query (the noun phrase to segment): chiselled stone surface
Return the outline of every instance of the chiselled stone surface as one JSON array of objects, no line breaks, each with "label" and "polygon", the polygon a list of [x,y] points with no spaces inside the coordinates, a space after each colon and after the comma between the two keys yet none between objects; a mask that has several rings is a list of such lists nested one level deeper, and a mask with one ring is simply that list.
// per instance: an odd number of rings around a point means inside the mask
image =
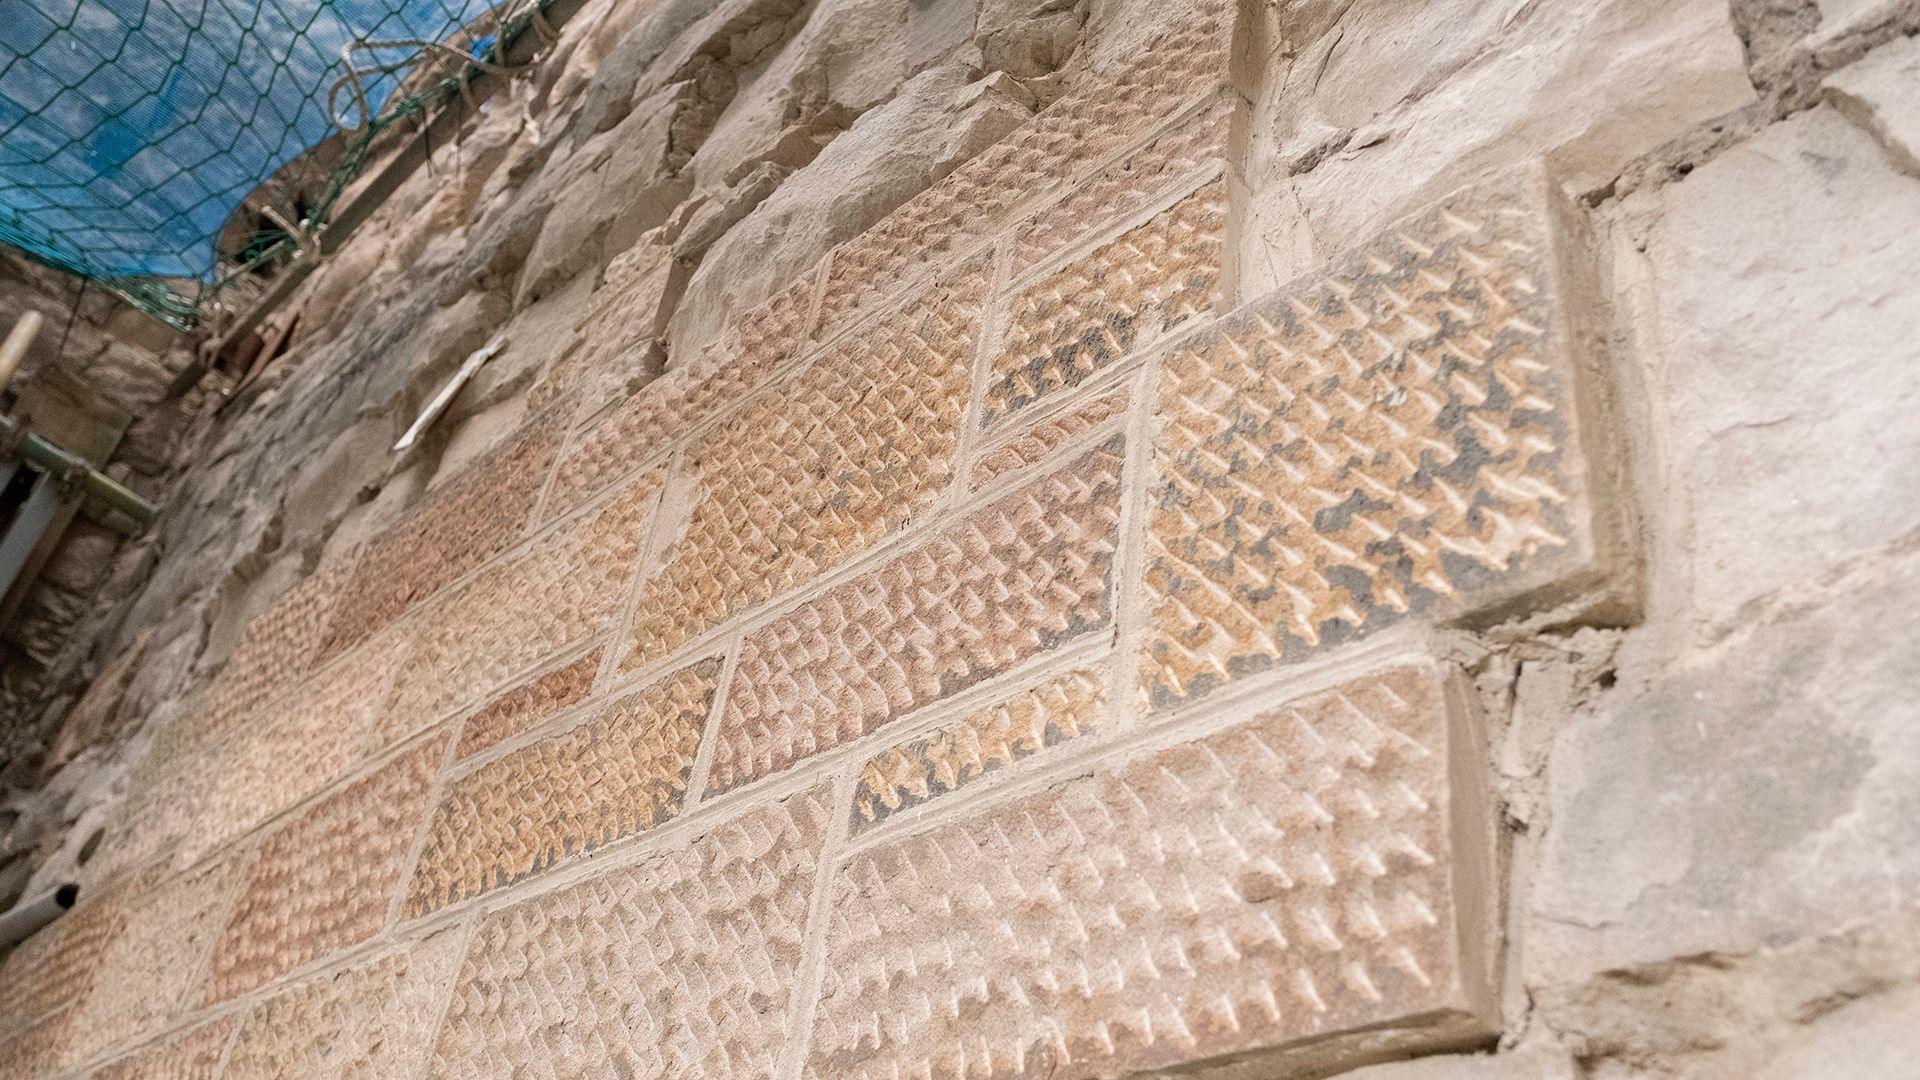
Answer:
[{"label": "chiselled stone surface", "polygon": [[238,1025],[237,1018],[229,1016],[205,1024],[138,1050],[90,1074],[89,1080],[213,1080],[220,1060]]},{"label": "chiselled stone surface", "polygon": [[0,969],[0,1030],[17,1030],[38,1017],[80,1002],[92,990],[103,971],[102,962],[124,926],[127,900],[154,882],[156,872],[148,870],[96,897],[84,897],[76,909],[13,949]]},{"label": "chiselled stone surface", "polygon": [[1370,1028],[1370,1046],[1388,1046],[1396,1022],[1415,1021],[1414,1042],[1474,1027],[1465,986],[1476,961],[1457,949],[1448,778],[1449,717],[1439,670],[1422,662],[1387,670],[1293,702],[1205,737],[1129,757],[945,825],[859,853],[840,872],[834,887],[823,990],[814,1021],[807,1075],[817,1078],[1044,1076],[1078,1079],[1156,1070]]},{"label": "chiselled stone surface", "polygon": [[785,1043],[819,849],[828,825],[829,787],[822,785],[726,821],[689,845],[489,916],[477,929],[439,1035],[428,1076],[439,1078],[519,1077],[527,1080],[629,1076],[769,1077]]},{"label": "chiselled stone surface", "polygon": [[64,1011],[41,1019],[10,1035],[0,1036],[0,1076],[22,1080],[37,1080],[54,1076],[66,1066],[72,1013]]},{"label": "chiselled stone surface", "polygon": [[420,613],[421,623],[386,710],[391,722],[417,726],[432,722],[459,705],[472,703],[534,665],[609,628],[624,601],[661,485],[662,471],[652,469],[629,482],[604,505],[538,539],[530,551],[488,569],[445,600]]},{"label": "chiselled stone surface", "polygon": [[766,388],[688,451],[688,466],[699,487],[684,534],[664,555],[664,565],[644,584],[635,620],[629,668],[661,658],[734,612],[804,584],[912,520],[951,480],[987,280],[985,263],[978,264],[828,348],[793,376]]},{"label": "chiselled stone surface", "polygon": [[282,1077],[318,1080],[381,1080],[414,1075],[431,1043],[434,1025],[460,961],[461,931],[454,930],[396,949],[358,967],[319,976],[283,991],[245,1013],[223,1077]]},{"label": "chiselled stone surface", "polygon": [[446,754],[446,735],[426,740],[384,764],[373,773],[321,801],[265,838],[234,906],[231,917],[214,950],[209,1000],[224,1001],[331,953],[366,940],[381,929],[427,808],[431,784]]},{"label": "chiselled stone surface", "polygon": [[1444,616],[1502,600],[1590,566],[1594,547],[1571,384],[1574,380],[1551,213],[1539,193],[1502,183],[1465,192],[1405,220],[1338,261],[1181,344],[1163,366],[1156,462],[1162,485],[1148,522],[1146,586],[1153,613],[1142,681],[1160,707],[1197,697],[1215,686],[1417,615]]},{"label": "chiselled stone surface", "polygon": [[652,458],[676,438],[738,400],[794,355],[811,305],[816,275],[811,272],[743,317],[714,349],[685,367],[677,367],[641,389],[579,433],[559,462],[547,501],[549,514],[578,504],[621,473]]},{"label": "chiselled stone surface", "polygon": [[183,839],[183,860],[190,862],[199,854],[216,849],[315,794],[344,773],[369,741],[375,750],[386,742],[369,731],[388,691],[395,664],[395,650],[378,638],[259,712],[243,731],[235,732],[198,767],[211,771],[209,791],[193,833]]},{"label": "chiselled stone surface", "polygon": [[535,875],[566,859],[658,825],[679,813],[705,721],[710,713],[720,667],[718,658],[693,664],[647,688],[608,704],[593,719],[492,761],[449,783],[431,822],[405,908],[406,917],[414,917]]},{"label": "chiselled stone surface", "polygon": [[1038,463],[1059,447],[1124,413],[1129,403],[1128,391],[1123,388],[1045,418],[981,453],[976,459],[969,476],[969,488],[978,491],[1000,476]]},{"label": "chiselled stone surface", "polygon": [[326,655],[335,655],[365,640],[406,610],[513,544],[521,535],[547,477],[564,432],[565,409],[551,409],[529,422],[524,430],[468,466],[361,551],[351,578],[344,585],[328,628]]},{"label": "chiselled stone surface", "polygon": [[352,565],[342,558],[328,561],[280,596],[246,627],[240,643],[199,702],[195,713],[169,726],[154,750],[175,761],[187,759],[228,734],[254,709],[293,685],[318,661],[331,613]]},{"label": "chiselled stone surface", "polygon": [[1120,507],[1121,454],[1117,439],[960,521],[867,574],[834,588],[748,636],[742,644],[711,764],[707,788],[719,792],[765,777],[996,674],[1110,619],[1110,575]]},{"label": "chiselled stone surface", "polygon": [[1164,329],[1212,310],[1217,300],[1226,207],[1224,183],[1216,179],[1145,223],[1033,282],[1013,298],[1005,346],[993,362],[985,395],[985,421],[990,424],[1057,391],[1076,386],[1113,362],[1152,342]]},{"label": "chiselled stone surface", "polygon": [[1073,671],[871,757],[861,769],[854,797],[852,828],[858,834],[897,811],[973,784],[990,772],[1092,732],[1099,725],[1103,698],[1101,673],[1095,668]]},{"label": "chiselled stone surface", "polygon": [[1197,111],[1174,120],[1166,131],[1037,214],[1018,231],[1012,259],[1016,277],[1092,229],[1142,210],[1182,178],[1198,172],[1210,162],[1224,161],[1234,98],[1225,95],[1209,101]]},{"label": "chiselled stone surface", "polygon": [[464,719],[456,757],[466,758],[529,729],[549,717],[584,699],[590,691],[599,667],[600,655],[597,651],[543,673],[504,693]]},{"label": "chiselled stone surface", "polygon": [[974,158],[831,254],[818,322],[823,336],[846,326],[857,311],[1005,224],[1012,213],[1036,196],[1060,188],[1198,96],[1225,81],[1234,4],[1222,0],[1205,3],[1179,31],[1144,46],[1138,58],[1096,75],[1050,106],[1013,135]]},{"label": "chiselled stone surface", "polygon": [[74,1009],[73,1059],[85,1062],[114,1047],[152,1034],[185,1012],[205,971],[205,961],[239,879],[242,865],[227,859],[149,887],[126,901],[119,929],[101,958],[102,975]]}]

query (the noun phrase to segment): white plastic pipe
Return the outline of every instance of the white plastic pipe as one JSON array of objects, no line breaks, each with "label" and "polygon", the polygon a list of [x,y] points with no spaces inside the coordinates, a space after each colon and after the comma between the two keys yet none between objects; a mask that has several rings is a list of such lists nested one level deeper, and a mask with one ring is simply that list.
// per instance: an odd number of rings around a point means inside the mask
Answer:
[{"label": "white plastic pipe", "polygon": [[68,882],[32,900],[20,902],[0,916],[0,948],[9,948],[24,940],[56,919],[74,906],[79,896],[79,884]]}]

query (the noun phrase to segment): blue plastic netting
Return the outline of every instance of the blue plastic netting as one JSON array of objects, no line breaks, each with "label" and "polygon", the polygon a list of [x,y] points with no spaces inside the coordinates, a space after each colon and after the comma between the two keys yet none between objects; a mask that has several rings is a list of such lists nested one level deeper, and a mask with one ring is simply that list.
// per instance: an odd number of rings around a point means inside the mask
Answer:
[{"label": "blue plastic netting", "polygon": [[[240,204],[268,178],[286,179],[287,164],[338,131],[328,103],[351,128],[339,141],[370,138],[427,40],[489,56],[501,11],[488,26],[486,0],[0,0],[0,240],[51,264],[136,294],[162,292],[187,310],[222,271],[221,244],[235,248],[230,221]],[[276,207],[279,217],[323,218],[327,176],[293,178],[278,194],[292,204]],[[350,152],[317,167],[328,173],[356,164]],[[405,84],[410,97],[420,88],[416,78]],[[362,123],[362,99],[374,122]]]}]

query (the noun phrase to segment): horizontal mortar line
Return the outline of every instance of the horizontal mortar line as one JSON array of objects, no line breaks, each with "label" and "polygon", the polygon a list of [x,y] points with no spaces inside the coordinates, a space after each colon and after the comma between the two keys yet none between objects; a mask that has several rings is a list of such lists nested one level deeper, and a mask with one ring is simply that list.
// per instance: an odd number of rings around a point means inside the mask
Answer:
[{"label": "horizontal mortar line", "polygon": [[[998,473],[978,489],[966,488],[972,493],[1005,483],[1008,490],[1015,489],[1064,465],[1072,458],[1098,446],[1117,435],[1129,435],[1128,414],[1124,408],[1121,412],[1068,437],[1034,460]],[[1001,443],[982,449],[981,456],[1005,449],[1013,442],[1032,433],[1033,429],[1047,422],[1060,419],[1103,395],[1097,393],[1089,396],[1078,396],[1068,407],[1057,410],[1047,417],[1039,418]],[[976,458],[969,468],[969,473],[982,462]]]},{"label": "horizontal mortar line", "polygon": [[654,855],[678,849],[687,841],[760,807],[770,805],[832,777],[846,763],[863,761],[876,747],[922,733],[1019,690],[1007,687],[1029,688],[1069,668],[1100,662],[1111,646],[1110,632],[1102,630],[1071,641],[953,696],[881,724],[873,731],[757,780],[686,807],[664,824],[570,856],[558,867],[454,903],[397,924],[410,929],[457,919],[462,912],[480,910],[488,914],[606,873],[627,869]]},{"label": "horizontal mortar line", "polygon": [[[1107,153],[1068,171],[1060,188],[1029,192],[1008,207],[979,234],[969,233],[966,240],[937,261],[918,265],[917,270],[899,275],[902,281],[892,293],[884,292],[858,304],[845,315],[849,327],[862,318],[870,306],[879,307],[925,279],[937,279],[938,273],[922,273],[930,268],[949,269],[988,248],[1004,235],[1012,235],[1038,211],[1049,209],[1086,186],[1097,175],[1141,149],[1221,95],[1224,90],[1230,91],[1224,76],[1211,87],[1183,101],[1150,125],[1147,131]],[[826,257],[831,258],[884,225],[914,200],[910,199],[868,228],[835,246]],[[956,173],[1028,129],[1028,125],[1048,114],[1043,108],[1003,140],[989,145],[955,169]],[[945,177],[934,186],[947,182]]]},{"label": "horizontal mortar line", "polygon": [[1025,415],[1029,410],[1047,409],[1049,418],[1124,386],[1150,360],[1176,351],[1205,332],[1225,316],[1226,312],[1211,310],[1197,313],[1166,328],[1160,333],[1095,371],[1078,385],[1065,388],[1007,414],[986,428],[985,435],[997,440],[1015,438],[1027,427],[1040,423],[1040,419],[1028,420]]},{"label": "horizontal mortar line", "polygon": [[[204,1005],[122,1053],[116,1054],[116,1060],[186,1034],[204,1025],[233,1017],[239,1025],[249,1013],[284,993],[297,989],[304,983],[317,983],[321,977],[342,973],[388,953],[417,945],[439,931],[416,934],[384,933],[315,961],[244,993],[211,1005]],[[81,1076],[108,1063],[108,1059],[97,1059],[81,1067],[73,1076]],[[450,922],[447,928],[458,929]]]},{"label": "horizontal mortar line", "polygon": [[[1063,748],[1072,745],[1083,751],[1098,753],[1091,747],[1116,745],[1124,733],[1103,722],[1086,734],[1067,742],[1049,745],[1026,757],[983,772],[959,788],[951,789],[890,813],[860,830],[851,832],[842,850],[864,849],[872,843],[915,830],[915,823],[928,816],[941,816],[936,807],[949,802],[972,805],[980,801],[972,794],[992,790],[1016,775],[1024,775],[1064,756]],[[1119,657],[1117,642],[1110,642],[1097,649],[1083,650],[1083,655],[1065,658],[1028,672],[1018,683],[1003,686],[1001,695],[972,709],[951,713],[917,725],[915,730],[898,734],[868,752],[867,761],[891,749],[912,743],[978,711],[998,705],[1076,671],[1096,671],[1103,695],[1107,689],[1106,671]],[[865,762],[855,755],[853,773],[856,783]],[[964,792],[971,794],[965,798],[956,798]]]},{"label": "horizontal mortar line", "polygon": [[[283,809],[219,847],[203,853],[185,867],[163,877],[153,888],[190,876],[226,858],[243,856],[245,847],[255,847],[271,833],[330,797],[367,778],[432,738],[448,732],[458,718],[439,720],[388,748],[377,755],[359,762],[326,787],[295,804]],[[146,866],[156,865],[168,857],[162,855]],[[458,734],[455,730],[452,736],[457,740]]]},{"label": "horizontal mortar line", "polygon": [[[459,757],[456,740],[455,755],[444,775],[449,782],[464,778],[484,766],[553,735],[561,733],[590,718],[589,714],[617,699],[619,695],[606,695],[590,692],[578,701],[542,715],[527,728],[465,757]],[[503,697],[528,686],[540,677],[586,658],[606,646],[606,640],[597,640],[584,649],[572,649],[550,663],[537,665],[517,674],[501,685],[499,691],[480,703],[462,710],[440,722],[457,719],[464,722]]]},{"label": "horizontal mortar line", "polygon": [[[636,687],[718,649],[729,634],[751,635],[858,577],[912,551],[970,515],[1014,495],[1044,476],[1036,475],[1002,488],[995,484],[976,492],[963,492],[961,498],[947,502],[931,501],[921,519],[881,538],[842,563],[805,584],[740,609],[661,658],[628,672],[616,674],[608,689],[616,691]],[[616,643],[616,648],[626,648],[628,643]]]},{"label": "horizontal mortar line", "polygon": [[[873,848],[915,837],[960,816],[1052,787],[1061,780],[1089,774],[1104,766],[1202,739],[1312,694],[1322,692],[1397,662],[1435,658],[1423,635],[1414,628],[1398,628],[1334,656],[1300,664],[1312,670],[1289,670],[1249,678],[1255,685],[1237,688],[1237,693],[1199,702],[1120,732],[1067,742],[1024,760],[1040,762],[1030,769],[1020,769],[1018,763],[985,775],[970,788],[971,797],[932,799],[894,815],[853,839],[844,849],[842,863]],[[896,815],[908,819],[898,828],[888,830]]]},{"label": "horizontal mortar line", "polygon": [[1163,186],[1148,189],[1146,202],[1126,215],[1108,218],[1077,233],[1074,239],[1012,276],[1005,295],[1010,299],[1131,231],[1146,225],[1211,183],[1225,177],[1224,156],[1216,155],[1202,164],[1163,180]]},{"label": "horizontal mortar line", "polygon": [[[884,305],[876,305],[829,337],[816,340],[803,335],[797,340],[793,354],[772,367],[733,398],[715,407],[710,414],[668,438],[640,464],[620,466],[624,471],[604,484],[609,488],[653,465],[671,458],[675,451],[688,449],[724,423],[736,417],[762,393],[814,363],[831,350],[907,308],[924,291],[908,288]],[[580,436],[592,433],[623,406],[637,399],[679,369],[669,369],[656,379],[623,398],[615,399],[589,417],[578,420]],[[697,386],[724,375],[727,368],[718,368]],[[595,499],[605,491],[604,487],[595,489]],[[937,275],[924,284],[938,284]]]},{"label": "horizontal mortar line", "polygon": [[1068,668],[1101,663],[1113,647],[1111,626],[1093,630],[1045,652],[1030,657],[999,674],[983,680],[959,692],[887,720],[857,738],[802,759],[782,769],[705,800],[702,805],[710,805],[723,800],[748,800],[754,791],[787,771],[800,770],[831,771],[832,763],[850,759],[860,761],[877,750],[913,738],[1041,684]]}]

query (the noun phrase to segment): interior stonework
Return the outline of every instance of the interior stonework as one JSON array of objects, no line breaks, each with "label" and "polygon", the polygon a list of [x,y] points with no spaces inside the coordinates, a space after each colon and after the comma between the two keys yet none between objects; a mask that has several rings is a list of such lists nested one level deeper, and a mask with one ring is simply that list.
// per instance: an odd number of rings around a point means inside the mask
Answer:
[{"label": "interior stonework", "polygon": [[[217,371],[184,397],[165,395],[192,343],[103,313],[79,323],[99,378],[142,414],[119,472],[164,506],[154,532],[53,576],[28,680],[8,677],[2,887],[25,896],[77,880],[81,901],[0,963],[0,1076],[68,1080],[753,1077],[787,1080],[1202,1076],[1241,1080],[1894,1080],[1920,1056],[1920,75],[1920,0],[592,0],[269,317],[288,347],[243,383]],[[494,349],[411,447],[394,446],[466,360]],[[22,268],[14,295],[46,307],[53,279]]]}]

